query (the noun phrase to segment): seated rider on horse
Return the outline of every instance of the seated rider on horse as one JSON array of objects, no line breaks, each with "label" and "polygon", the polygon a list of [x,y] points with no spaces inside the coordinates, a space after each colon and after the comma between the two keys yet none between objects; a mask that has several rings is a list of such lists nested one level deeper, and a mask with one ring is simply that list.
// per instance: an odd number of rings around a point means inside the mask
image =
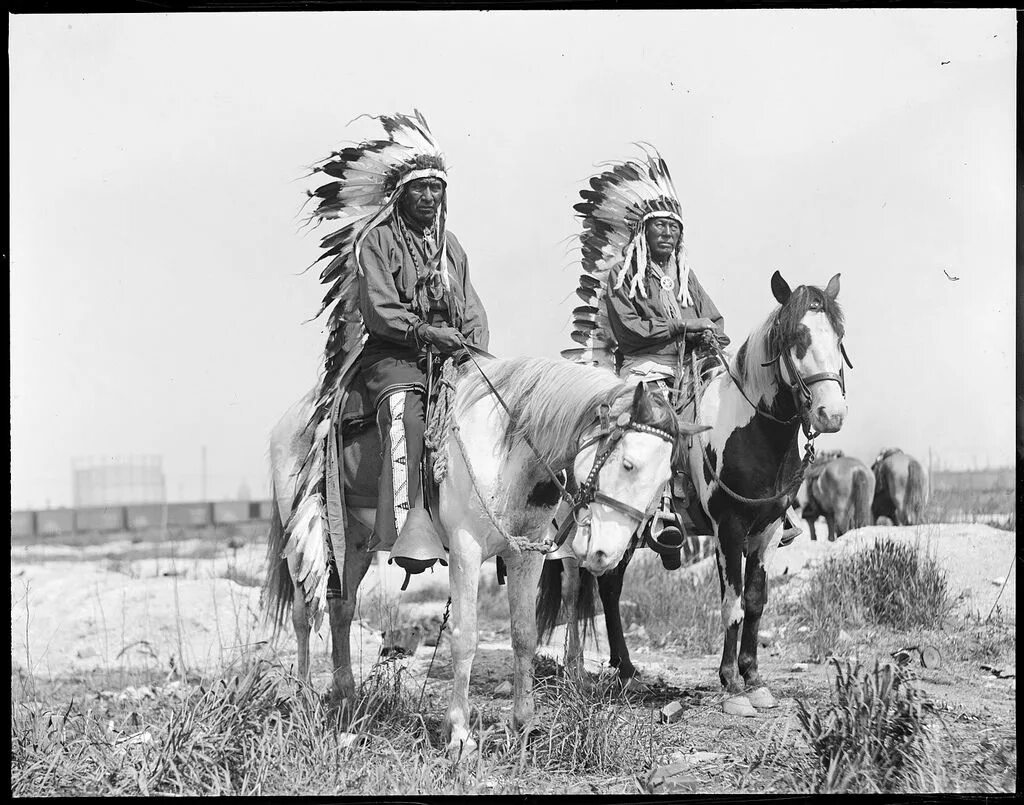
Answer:
[{"label": "seated rider on horse", "polygon": [[[594,330],[614,346],[614,363],[622,379],[656,388],[670,397],[682,421],[694,424],[696,407],[693,368],[703,375],[715,360],[712,339],[720,347],[728,344],[723,317],[689,266],[684,248],[681,207],[665,161],[655,152],[644,161],[621,162],[590,180],[590,189],[581,192],[584,201],[575,206],[584,221],[583,247],[584,269],[597,279],[608,267],[594,315]],[[647,525],[646,537],[668,570],[681,567],[680,551],[684,543],[682,512],[686,512],[700,534],[712,535],[711,524],[699,503],[689,472],[688,451],[680,451],[674,468],[676,476],[665,491],[660,509]],[[574,338],[581,343],[596,346],[593,334]],[[689,546],[695,545],[695,535],[690,535]],[[587,283],[581,283],[581,298]]]},{"label": "seated rider on horse", "polygon": [[402,188],[393,212],[365,236],[359,255],[359,306],[368,334],[359,363],[369,395],[375,407],[384,460],[380,478],[372,550],[391,550],[399,539],[404,544],[436,544],[440,539],[429,517],[409,512],[423,512],[425,493],[419,468],[423,456],[428,372],[437,377],[443,359],[463,350],[464,343],[485,350],[489,336],[485,311],[469,279],[467,255],[445,223],[447,178],[441,159],[425,160],[399,180]]},{"label": "seated rider on horse", "polygon": [[[392,559],[412,574],[444,557],[445,547],[428,514],[421,465],[429,394],[438,390],[441,363],[452,355],[466,356],[465,346],[485,351],[489,340],[486,313],[469,279],[466,252],[446,226],[447,175],[443,156],[420,112],[412,114],[379,115],[389,139],[368,140],[335,152],[313,171],[333,178],[309,195],[320,200],[310,219],[340,221],[341,227],[322,238],[325,266],[320,281],[330,286],[320,312],[331,307],[323,376],[313,398],[317,401],[307,429],[318,435],[298,477],[296,500],[330,516],[344,505],[377,509],[369,551],[392,551]],[[350,449],[334,462],[344,464],[345,501],[337,487],[340,470],[330,470],[330,440],[322,434],[337,432]],[[365,425],[374,414],[380,437],[380,465],[374,438],[365,439]],[[321,507],[320,477],[326,477],[326,505]]]}]

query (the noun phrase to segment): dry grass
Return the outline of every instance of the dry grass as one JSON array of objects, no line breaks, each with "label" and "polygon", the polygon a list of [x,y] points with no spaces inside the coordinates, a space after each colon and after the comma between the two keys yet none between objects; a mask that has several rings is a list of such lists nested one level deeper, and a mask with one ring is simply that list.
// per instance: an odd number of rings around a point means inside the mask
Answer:
[{"label": "dry grass", "polygon": [[919,545],[876,538],[872,546],[850,554],[827,558],[811,577],[790,609],[808,629],[811,658],[819,661],[830,656],[838,645],[841,630],[871,624],[904,630],[940,626],[950,613],[954,605],[945,574],[937,562]]},{"label": "dry grass", "polygon": [[709,654],[721,648],[721,607],[718,576],[714,560],[704,562],[690,569],[666,571],[656,553],[650,550],[638,550],[626,572],[622,600],[634,602],[633,611],[650,638],[658,645],[670,644],[688,654]]},{"label": "dry grass", "polygon": [[928,776],[927,762],[930,739],[925,725],[924,706],[926,699],[903,669],[893,665],[876,663],[872,671],[847,663],[845,668],[833,659],[836,673],[834,699],[825,708],[811,709],[802,702],[797,703],[799,723],[817,761],[810,788],[817,793],[903,793],[923,791],[921,784]]},{"label": "dry grass", "polygon": [[1016,531],[1016,510],[1014,489],[992,489],[986,490],[961,488],[932,490],[925,508],[923,521],[927,523],[979,522],[1010,531]]}]

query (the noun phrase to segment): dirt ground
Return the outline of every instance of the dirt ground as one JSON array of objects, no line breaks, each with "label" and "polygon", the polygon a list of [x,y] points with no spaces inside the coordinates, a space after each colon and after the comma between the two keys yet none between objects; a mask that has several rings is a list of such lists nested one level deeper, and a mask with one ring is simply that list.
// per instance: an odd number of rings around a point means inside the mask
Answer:
[{"label": "dirt ground", "polygon": [[[223,535],[208,534],[172,542],[135,542],[128,538],[82,546],[42,543],[12,546],[11,613],[13,668],[47,680],[104,669],[173,671],[182,664],[200,674],[216,673],[241,654],[264,653],[294,663],[295,640],[289,625],[275,643],[260,616],[260,586],[265,574],[265,548],[256,534],[232,549]],[[716,753],[702,768],[704,792],[736,791],[739,782],[727,773],[736,757],[749,759],[750,748],[778,731],[782,746],[794,730],[796,699],[827,700],[833,666],[808,662],[801,636],[771,617],[774,598],[766,614],[761,669],[781,705],[747,719],[724,715],[717,675],[719,655],[684,656],[670,646],[656,647],[636,629],[626,637],[649,688],[636,704],[652,711],[675,699],[686,705],[680,722],[657,727],[660,753],[704,751]],[[921,542],[947,571],[962,612],[985,618],[998,598],[998,620],[1015,628],[1016,534],[975,524],[860,529],[834,543],[810,541],[806,533],[777,554],[771,572],[781,596],[794,594],[813,566],[836,552],[853,550],[879,536]],[[957,655],[953,636],[936,633],[847,635],[842,654],[870,665],[904,646],[943,645],[941,667],[918,670],[922,685],[950,715],[955,728],[965,732],[958,751],[969,752],[980,726],[1014,734],[1016,681],[1010,674],[1015,657],[1002,660],[1001,678],[977,658]],[[424,636],[435,631],[448,588],[445,569],[415,578],[405,596],[399,594],[402,572],[375,563],[360,591],[360,621],[353,626],[352,645],[357,677],[365,676],[377,660],[381,644],[381,599],[398,602],[401,621],[422,623]],[[512,675],[508,618],[483,619],[471,688],[476,706],[505,718],[512,708],[509,696],[495,689]],[[450,689],[451,659],[445,638],[435,647],[428,637],[404,663],[406,683],[417,692],[424,690],[428,706],[443,708]],[[330,678],[329,635],[326,620],[313,643],[314,683],[325,689]],[[606,675],[607,643],[601,623],[586,646],[586,669]],[[540,652],[553,659],[562,653],[564,626]],[[762,769],[764,790],[773,790],[770,764]],[[493,562],[481,571],[494,578]],[[630,597],[628,575],[623,598]]]}]

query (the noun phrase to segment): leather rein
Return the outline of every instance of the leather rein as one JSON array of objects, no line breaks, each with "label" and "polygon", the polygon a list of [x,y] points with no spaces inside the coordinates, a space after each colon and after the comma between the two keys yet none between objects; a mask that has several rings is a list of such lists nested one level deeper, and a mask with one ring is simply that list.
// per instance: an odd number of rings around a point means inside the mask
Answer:
[{"label": "leather rein", "polygon": [[[598,449],[592,469],[575,494],[570,493],[555,471],[544,460],[538,450],[528,439],[523,438],[556,486],[560,495],[570,506],[570,510],[557,531],[554,538],[543,551],[549,553],[555,551],[563,545],[569,534],[578,523],[577,514],[592,503],[605,505],[637,521],[638,525],[648,517],[657,503],[656,498],[647,511],[642,511],[601,491],[599,487],[599,474],[625,434],[630,431],[648,433],[674,444],[676,439],[670,432],[650,425],[633,421],[631,414],[627,412],[620,414],[613,424],[610,420],[610,410],[608,405],[604,404],[599,407],[595,420],[601,426],[598,433],[577,446],[577,454],[597,443]],[[466,351],[491,393],[512,421],[512,412],[477,361],[473,353],[480,350],[467,349]]]},{"label": "leather rein", "polygon": [[[802,461],[788,485],[775,495],[762,498],[749,498],[739,494],[726,485],[709,461],[706,445],[700,445],[704,465],[717,483],[730,497],[742,503],[754,505],[790,498],[800,486],[808,466],[814,461],[815,455],[814,441],[819,434],[812,431],[801,415],[810,409],[812,398],[810,387],[819,382],[834,381],[838,383],[845,399],[845,377],[842,363],[839,372],[821,372],[805,377],[800,375],[794,364],[789,350],[784,349],[772,359],[763,363],[764,368],[776,364],[780,381],[792,392],[798,411],[788,420],[780,420],[749,399],[739,379],[732,372],[728,359],[714,337],[706,334],[704,340],[717,354],[719,360],[744,398],[754,409],[757,414],[779,424],[789,425],[800,419],[806,440]],[[840,340],[839,346],[845,365],[853,368],[844,346]],[[778,364],[781,360],[793,382],[787,382]],[[699,409],[699,394],[695,392],[695,419]],[[694,374],[694,383],[699,384],[696,374]]]}]

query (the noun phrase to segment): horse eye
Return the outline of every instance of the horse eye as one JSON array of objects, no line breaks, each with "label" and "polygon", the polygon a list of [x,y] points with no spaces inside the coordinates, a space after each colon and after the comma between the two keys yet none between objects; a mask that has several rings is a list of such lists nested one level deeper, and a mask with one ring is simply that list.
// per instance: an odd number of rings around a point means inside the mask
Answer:
[{"label": "horse eye", "polygon": [[808,307],[812,310],[821,310],[821,305],[818,300],[813,300]]},{"label": "horse eye", "polygon": [[634,470],[635,466],[632,462],[627,459],[623,459],[622,465],[624,470],[627,472],[630,472]]}]

